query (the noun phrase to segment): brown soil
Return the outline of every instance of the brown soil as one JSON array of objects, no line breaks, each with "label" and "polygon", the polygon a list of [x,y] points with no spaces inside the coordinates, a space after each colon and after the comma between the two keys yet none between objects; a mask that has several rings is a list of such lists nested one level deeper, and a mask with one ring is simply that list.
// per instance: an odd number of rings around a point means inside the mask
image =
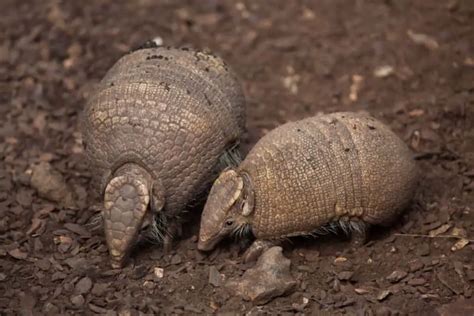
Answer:
[{"label": "brown soil", "polygon": [[[474,242],[454,251],[452,247],[461,238],[474,239],[474,4],[472,0],[397,0],[241,1],[90,1],[20,1],[2,0],[0,5],[0,145],[0,311],[6,314],[86,314],[99,313],[212,314],[310,314],[325,311],[331,314],[388,315],[392,313],[433,315],[439,307],[462,299],[471,300],[474,281]],[[159,247],[142,247],[133,257],[132,262],[123,271],[110,270],[102,232],[91,229],[88,223],[96,211],[93,207],[97,202],[89,188],[90,175],[84,163],[77,128],[77,119],[88,93],[117,59],[132,48],[155,36],[163,37],[165,45],[208,48],[225,58],[239,75],[248,97],[249,132],[246,142],[247,150],[267,131],[284,122],[301,118],[323,111],[367,111],[391,126],[416,152],[423,175],[416,201],[390,230],[374,229],[369,243],[356,250],[344,238],[333,236],[310,240],[296,240],[285,248],[285,255],[292,260],[292,272],[298,279],[297,292],[259,307],[229,294],[222,285],[209,285],[209,268],[213,266],[228,279],[241,274],[248,266],[241,264],[237,244],[224,244],[207,257],[196,250],[197,222],[187,226],[191,229],[170,254],[164,255]],[[30,185],[31,166],[42,161],[48,161],[65,176],[79,198],[77,208],[67,209],[41,198]],[[408,35],[409,31],[433,37],[418,44]],[[392,73],[385,77],[374,76],[374,70],[391,65]],[[154,274],[163,268],[163,278]],[[431,233],[435,238],[419,237]],[[457,234],[458,238],[442,237]]]}]

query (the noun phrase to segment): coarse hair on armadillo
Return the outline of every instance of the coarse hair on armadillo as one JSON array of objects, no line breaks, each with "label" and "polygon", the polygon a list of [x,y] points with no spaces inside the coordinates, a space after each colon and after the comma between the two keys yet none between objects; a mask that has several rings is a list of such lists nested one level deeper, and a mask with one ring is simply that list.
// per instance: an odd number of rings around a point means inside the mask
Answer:
[{"label": "coarse hair on armadillo", "polygon": [[334,221],[330,222],[318,228],[309,234],[311,236],[317,236],[331,234],[337,234],[341,232],[347,236],[350,236],[352,232],[361,233],[365,232],[368,226],[365,222],[359,220],[355,221],[344,219]]},{"label": "coarse hair on armadillo", "polygon": [[230,167],[237,167],[242,161],[242,157],[241,153],[239,149],[239,143],[234,143],[231,147],[224,151],[224,152],[219,158],[219,162],[218,167],[219,171],[223,170]]},{"label": "coarse hair on armadillo", "polygon": [[240,240],[244,238],[246,238],[252,235],[251,226],[251,224],[247,223],[244,224],[239,226],[238,226],[231,232],[231,236],[233,236],[236,240]]},{"label": "coarse hair on armadillo", "polygon": [[160,213],[154,214],[150,225],[143,235],[145,240],[151,243],[156,244],[162,244],[166,236],[173,237],[171,233],[168,228],[168,218],[164,214]]}]

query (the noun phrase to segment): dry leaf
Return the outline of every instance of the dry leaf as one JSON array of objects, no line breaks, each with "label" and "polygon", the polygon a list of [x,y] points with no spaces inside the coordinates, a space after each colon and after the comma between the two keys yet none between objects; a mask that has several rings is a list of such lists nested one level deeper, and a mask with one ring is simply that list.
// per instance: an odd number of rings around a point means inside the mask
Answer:
[{"label": "dry leaf", "polygon": [[450,224],[445,224],[436,229],[430,231],[429,234],[430,237],[434,237],[444,233],[448,231],[451,226]]},{"label": "dry leaf", "polygon": [[452,251],[457,251],[463,249],[465,246],[469,244],[469,240],[462,238],[463,239],[459,239],[451,248]]},{"label": "dry leaf", "polygon": [[420,33],[416,33],[411,30],[407,30],[407,34],[409,37],[415,44],[422,45],[431,50],[435,50],[439,48],[439,45],[437,41],[432,37],[425,34]]}]

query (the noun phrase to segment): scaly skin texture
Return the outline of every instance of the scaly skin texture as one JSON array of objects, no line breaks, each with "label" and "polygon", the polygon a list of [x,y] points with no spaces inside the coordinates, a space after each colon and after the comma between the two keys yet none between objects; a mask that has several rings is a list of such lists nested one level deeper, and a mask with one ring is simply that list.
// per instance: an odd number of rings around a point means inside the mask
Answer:
[{"label": "scaly skin texture", "polygon": [[[95,94],[90,97],[82,118],[82,128],[85,150],[93,174],[101,192],[110,187],[109,197],[115,197],[115,204],[110,204],[110,213],[105,212],[106,222],[106,234],[110,250],[121,258],[129,249],[134,239],[123,241],[126,245],[119,245],[120,236],[135,236],[141,221],[133,210],[141,202],[155,202],[168,219],[179,216],[189,202],[196,198],[209,184],[217,172],[219,157],[234,144],[238,142],[244,128],[245,121],[244,98],[236,78],[221,59],[201,52],[164,48],[146,48],[131,53],[123,57],[106,74]],[[141,183],[145,185],[149,199],[136,199],[128,204],[113,195],[121,189],[133,195],[139,192]],[[117,172],[123,165],[135,165],[124,172]],[[123,189],[126,181],[131,185]],[[111,216],[115,212],[121,216]]]},{"label": "scaly skin texture", "polygon": [[254,210],[248,220],[257,239],[266,240],[309,234],[325,224],[338,220],[349,221],[360,220],[369,224],[386,224],[395,218],[411,199],[415,191],[417,174],[415,163],[408,148],[389,128],[373,118],[364,114],[348,113],[334,113],[310,118],[280,126],[261,139],[238,168],[239,173],[244,172],[250,176],[255,198]]}]

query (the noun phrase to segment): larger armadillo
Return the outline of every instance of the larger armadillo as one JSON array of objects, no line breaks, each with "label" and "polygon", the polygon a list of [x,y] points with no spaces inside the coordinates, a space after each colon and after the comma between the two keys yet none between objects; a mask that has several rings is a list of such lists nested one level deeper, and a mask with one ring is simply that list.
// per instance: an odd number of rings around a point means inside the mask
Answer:
[{"label": "larger armadillo", "polygon": [[160,214],[161,227],[164,220],[178,217],[186,206],[208,187],[219,173],[219,163],[238,142],[244,130],[245,119],[244,98],[240,87],[234,75],[220,58],[206,53],[185,49],[177,49],[158,47],[147,47],[123,56],[107,73],[96,92],[89,98],[82,120],[82,128],[85,151],[93,173],[104,197],[104,216],[105,234],[113,266],[118,267],[123,264],[136,240],[143,223],[150,216]]},{"label": "larger armadillo", "polygon": [[368,225],[389,223],[403,210],[414,194],[416,182],[416,166],[409,149],[387,126],[365,114],[339,112],[326,115],[321,115],[282,125],[269,133],[258,142],[238,168],[230,169],[223,172],[213,185],[202,215],[198,248],[202,250],[211,250],[225,235],[251,233],[257,238],[245,257],[254,259],[261,246],[286,237],[311,234],[337,225],[348,231],[364,232]]}]

